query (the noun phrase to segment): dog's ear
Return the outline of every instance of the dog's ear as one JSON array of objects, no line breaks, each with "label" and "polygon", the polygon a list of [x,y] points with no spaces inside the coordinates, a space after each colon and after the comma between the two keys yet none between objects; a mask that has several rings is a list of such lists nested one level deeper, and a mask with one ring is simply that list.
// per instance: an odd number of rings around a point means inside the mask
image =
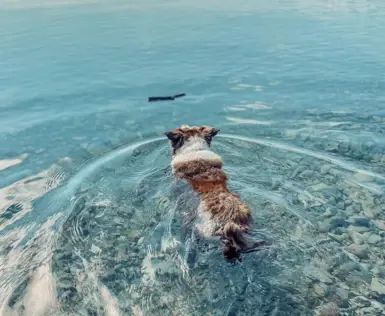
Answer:
[{"label": "dog's ear", "polygon": [[213,137],[217,135],[220,130],[214,127],[206,126],[202,126],[201,128],[201,132],[206,136]]},{"label": "dog's ear", "polygon": [[214,128],[215,127],[211,128],[211,129],[209,133],[210,136],[213,137],[215,136],[219,133],[220,129]]},{"label": "dog's ear", "polygon": [[169,140],[173,142],[175,142],[179,141],[182,136],[182,133],[178,130],[172,130],[168,131],[164,133]]},{"label": "dog's ear", "polygon": [[204,126],[200,128],[203,134],[205,139],[210,146],[210,144],[214,136],[216,136],[220,130],[216,128],[212,127]]},{"label": "dog's ear", "polygon": [[182,147],[184,143],[184,137],[183,132],[179,129],[174,129],[176,130],[171,130],[164,133],[170,141],[170,144],[173,149],[173,153],[175,156],[177,149],[178,149]]}]

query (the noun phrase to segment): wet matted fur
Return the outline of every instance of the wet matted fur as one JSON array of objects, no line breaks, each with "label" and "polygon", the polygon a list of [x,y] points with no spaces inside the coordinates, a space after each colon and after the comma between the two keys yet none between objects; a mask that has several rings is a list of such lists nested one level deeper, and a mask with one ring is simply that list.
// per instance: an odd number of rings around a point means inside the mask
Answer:
[{"label": "wet matted fur", "polygon": [[182,125],[181,127],[167,132],[165,134],[169,140],[173,151],[173,156],[171,164],[173,173],[176,178],[187,181],[193,189],[200,197],[196,226],[200,234],[208,238],[217,237],[221,240],[224,246],[223,251],[224,256],[229,259],[240,259],[241,252],[249,252],[257,249],[265,243],[263,242],[254,242],[248,234],[249,226],[251,219],[251,211],[247,205],[240,199],[239,195],[232,193],[227,186],[227,175],[222,169],[223,163],[222,158],[211,150],[210,147],[212,140],[219,130],[213,127],[205,126],[192,126]]}]

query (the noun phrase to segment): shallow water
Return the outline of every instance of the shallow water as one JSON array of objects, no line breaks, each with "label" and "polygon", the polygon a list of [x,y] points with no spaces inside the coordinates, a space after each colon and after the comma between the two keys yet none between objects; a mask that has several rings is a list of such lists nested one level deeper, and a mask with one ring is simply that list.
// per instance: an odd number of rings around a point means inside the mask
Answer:
[{"label": "shallow water", "polygon": [[[342,315],[384,315],[385,297],[384,247],[385,243],[385,79],[385,45],[382,38],[385,31],[385,6],[379,1],[264,1],[178,2],[154,0],[134,3],[112,2],[19,2],[0,0],[0,316],[80,315],[84,316],[105,315],[313,315],[329,304],[336,303]],[[218,245],[205,243],[196,236],[192,223],[197,200],[185,184],[174,181],[170,173],[170,152],[163,132],[182,124],[206,124],[220,128],[221,132],[213,142],[213,149],[223,157],[231,186],[253,209],[255,238],[267,240],[271,246],[261,252],[244,255],[242,264],[232,265],[224,261]],[[147,96],[183,92],[188,96],[171,102],[147,103]]]}]

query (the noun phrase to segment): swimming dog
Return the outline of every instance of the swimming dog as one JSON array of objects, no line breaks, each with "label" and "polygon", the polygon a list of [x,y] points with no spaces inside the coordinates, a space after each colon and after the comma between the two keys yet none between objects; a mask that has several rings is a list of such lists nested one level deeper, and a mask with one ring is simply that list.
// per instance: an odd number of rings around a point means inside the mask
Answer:
[{"label": "swimming dog", "polygon": [[200,235],[210,239],[217,238],[223,243],[223,255],[230,260],[240,259],[240,254],[257,250],[266,242],[253,242],[248,232],[251,219],[251,209],[241,200],[239,195],[230,191],[227,185],[227,174],[222,170],[223,162],[222,158],[211,150],[211,142],[218,133],[219,129],[207,126],[191,126],[183,125],[179,128],[165,132],[172,148],[172,156],[171,167],[175,178],[186,181],[200,197],[200,202],[197,213],[196,227]]}]

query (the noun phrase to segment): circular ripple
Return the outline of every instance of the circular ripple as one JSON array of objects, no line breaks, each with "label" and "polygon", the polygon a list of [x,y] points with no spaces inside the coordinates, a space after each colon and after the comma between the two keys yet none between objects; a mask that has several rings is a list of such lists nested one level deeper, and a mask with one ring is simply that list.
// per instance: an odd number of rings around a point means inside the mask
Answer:
[{"label": "circular ripple", "polygon": [[81,307],[87,315],[107,313],[105,306],[128,315],[141,312],[145,315],[203,315],[207,313],[214,315],[265,315],[277,313],[284,315],[310,314],[324,301],[336,302],[348,311],[352,304],[347,298],[366,286],[366,273],[362,265],[379,260],[383,241],[360,253],[349,248],[360,233],[364,239],[366,232],[377,232],[372,225],[377,220],[383,220],[381,211],[385,201],[382,195],[382,175],[362,168],[349,161],[285,144],[233,135],[222,135],[212,146],[224,159],[230,187],[240,194],[253,210],[255,238],[264,238],[271,243],[271,247],[261,252],[245,255],[243,263],[234,267],[224,261],[217,246],[198,239],[193,228],[194,212],[199,201],[186,185],[174,182],[169,171],[170,156],[166,145],[159,138],[124,147],[99,158],[83,168],[64,186],[67,201],[76,196],[59,236],[53,258],[53,271],[57,280],[57,293],[63,312],[69,314]]}]

